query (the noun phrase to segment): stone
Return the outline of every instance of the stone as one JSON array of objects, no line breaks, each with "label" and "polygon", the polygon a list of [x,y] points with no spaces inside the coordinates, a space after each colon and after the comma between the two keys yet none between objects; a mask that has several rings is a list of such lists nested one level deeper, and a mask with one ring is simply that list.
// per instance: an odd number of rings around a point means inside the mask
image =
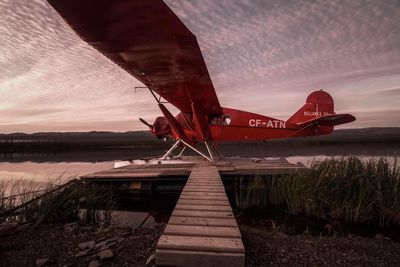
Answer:
[{"label": "stone", "polygon": [[43,258],[41,259],[37,259],[36,262],[36,266],[42,266],[46,265],[49,261],[49,259],[47,258]]},{"label": "stone", "polygon": [[116,242],[117,241],[119,237],[115,237],[105,240],[110,243],[112,242]]},{"label": "stone", "polygon": [[75,253],[75,257],[82,257],[88,255],[89,250],[85,250],[81,251],[76,254]]},{"label": "stone", "polygon": [[146,262],[146,266],[148,266],[154,262],[155,260],[155,254],[154,253],[150,255]]},{"label": "stone", "polygon": [[381,234],[376,234],[375,237],[375,239],[384,240],[390,240],[392,239]]},{"label": "stone", "polygon": [[131,232],[129,231],[125,232],[120,235],[125,237],[131,235]]},{"label": "stone", "polygon": [[64,227],[64,231],[71,232],[72,232],[77,228],[77,224],[75,223],[68,223],[70,224],[65,224]]},{"label": "stone", "polygon": [[108,249],[104,250],[100,252],[97,254],[101,260],[106,259],[108,259],[114,257],[113,253],[111,249]]},{"label": "stone", "polygon": [[99,267],[100,265],[101,264],[97,261],[94,260],[90,261],[90,262],[88,266],[89,267]]},{"label": "stone", "polygon": [[86,241],[88,242],[83,242],[78,245],[79,248],[82,249],[93,249],[95,245],[95,241]]},{"label": "stone", "polygon": [[107,245],[107,241],[102,241],[98,243],[95,245],[95,248],[106,247]]},{"label": "stone", "polygon": [[108,243],[108,246],[111,247],[115,246],[117,243],[118,242],[113,241],[115,242],[112,242]]}]

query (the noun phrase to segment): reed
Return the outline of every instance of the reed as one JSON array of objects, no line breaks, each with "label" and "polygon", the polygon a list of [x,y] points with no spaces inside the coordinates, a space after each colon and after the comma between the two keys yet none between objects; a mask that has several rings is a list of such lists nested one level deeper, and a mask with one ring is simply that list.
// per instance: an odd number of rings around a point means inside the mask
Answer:
[{"label": "reed", "polygon": [[[97,224],[99,223],[97,210],[109,211],[114,208],[115,204],[112,191],[107,188],[99,188],[90,186],[77,182],[54,191],[54,189],[62,184],[62,179],[53,180],[45,184],[39,184],[33,181],[19,180],[15,181],[11,180],[4,180],[0,181],[0,214],[20,205],[24,203],[32,202],[18,210],[12,215],[13,218],[22,221],[28,221],[36,223],[61,223],[74,222],[78,221],[85,224]],[[1,220],[5,220],[4,216]],[[9,196],[16,196],[10,198]]]},{"label": "reed", "polygon": [[330,158],[320,162],[313,162],[307,172],[302,171],[294,174],[264,177],[256,177],[251,180],[245,190],[236,188],[236,197],[240,191],[241,196],[235,198],[239,208],[254,206],[262,207],[269,203],[285,209],[290,214],[300,214],[323,219],[329,221],[334,220],[351,224],[358,223],[372,223],[383,227],[392,224],[400,224],[400,169],[396,156],[392,163],[386,158],[381,158],[377,160],[372,159],[363,161],[355,157]]}]

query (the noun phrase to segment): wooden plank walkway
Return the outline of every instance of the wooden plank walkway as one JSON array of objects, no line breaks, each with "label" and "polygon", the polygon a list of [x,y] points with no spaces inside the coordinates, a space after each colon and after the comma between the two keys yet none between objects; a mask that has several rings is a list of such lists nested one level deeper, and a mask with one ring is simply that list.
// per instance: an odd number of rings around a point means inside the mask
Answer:
[{"label": "wooden plank walkway", "polygon": [[[182,180],[189,176],[190,172],[193,167],[204,163],[204,159],[193,156],[187,156],[174,163],[170,163],[154,164],[159,159],[153,159],[153,163],[148,163],[136,165],[134,164],[102,171],[81,176],[82,180],[95,182],[106,181],[112,182],[125,181],[139,181]],[[304,165],[290,163],[285,159],[263,159],[241,158],[222,158],[214,163],[223,177],[230,176],[243,176],[264,175],[287,174],[306,169]]]},{"label": "wooden plank walkway", "polygon": [[155,257],[156,265],[161,266],[228,266],[232,267],[237,266],[244,266],[245,259],[244,248],[239,229],[225,192],[224,186],[216,166],[206,165],[201,166],[194,166],[163,234],[160,238],[157,244]]}]

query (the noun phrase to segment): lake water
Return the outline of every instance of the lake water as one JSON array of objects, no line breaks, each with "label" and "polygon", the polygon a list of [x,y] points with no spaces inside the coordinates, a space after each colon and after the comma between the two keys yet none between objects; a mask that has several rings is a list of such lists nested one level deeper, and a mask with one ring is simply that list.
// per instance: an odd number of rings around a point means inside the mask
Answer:
[{"label": "lake water", "polygon": [[[46,182],[50,179],[61,179],[65,180],[79,177],[79,176],[112,168],[115,162],[130,159],[161,155],[164,153],[165,148],[159,147],[154,148],[138,149],[115,149],[99,151],[56,153],[0,154],[0,181],[6,179],[17,180],[15,179],[33,180],[39,182]],[[306,165],[315,160],[322,160],[328,157],[348,155],[353,155],[362,158],[378,158],[382,156],[388,157],[392,157],[400,152],[400,145],[378,144],[352,145],[354,144],[314,146],[284,146],[271,148],[263,145],[245,144],[238,145],[223,145],[217,148],[222,155],[228,157],[236,156],[266,158],[285,158],[290,162],[295,163],[300,162]]]},{"label": "lake water", "polygon": [[[50,180],[59,179],[66,180],[79,177],[79,176],[112,168],[115,162],[128,159],[137,158],[137,155],[132,155],[120,153],[116,151],[103,151],[105,152],[87,153],[60,154],[52,155],[45,154],[23,155],[13,156],[12,158],[6,157],[0,158],[0,188],[4,180],[28,180],[39,184],[39,187],[44,186]],[[235,156],[240,155],[246,157],[273,158],[286,158],[289,162],[294,163],[300,162],[307,165],[314,161],[318,161],[333,157],[340,157],[344,155],[354,155],[363,159],[378,159],[383,156],[392,159],[400,150],[398,147],[378,147],[372,148],[367,146],[354,148],[349,146],[329,148],[325,147],[311,148],[285,148],[281,150],[268,150],[257,147],[249,147],[245,146],[238,149],[226,149],[223,154],[226,156]],[[111,221],[111,225],[127,226],[134,229],[140,225],[147,226],[151,226],[156,222],[167,222],[178,196],[174,196],[167,199],[157,199],[155,198],[138,200],[129,198],[124,201],[119,199],[118,210],[112,212]],[[161,151],[156,151],[152,155],[160,155]]]},{"label": "lake water", "polygon": [[0,162],[0,179],[19,179],[34,180],[40,182],[46,182],[53,179],[64,179],[78,178],[79,176],[103,170],[112,168],[114,161],[96,162],[34,162],[29,161],[25,162]]},{"label": "lake water", "polygon": [[[46,183],[50,180],[69,180],[84,175],[108,169],[113,168],[115,162],[120,160],[114,160],[112,161],[88,162],[81,161],[63,162],[34,162],[30,161],[14,162],[0,162],[0,180],[9,179],[16,180],[20,179],[29,180]],[[314,161],[321,161],[327,158],[343,156],[341,155],[314,155],[310,156],[298,155],[293,155],[285,157],[289,162],[294,163],[300,162],[307,166]],[[393,160],[393,155],[386,155],[358,155],[359,158],[366,159],[372,158],[374,159],[378,159],[383,156]],[[271,159],[280,157],[266,157]]]}]

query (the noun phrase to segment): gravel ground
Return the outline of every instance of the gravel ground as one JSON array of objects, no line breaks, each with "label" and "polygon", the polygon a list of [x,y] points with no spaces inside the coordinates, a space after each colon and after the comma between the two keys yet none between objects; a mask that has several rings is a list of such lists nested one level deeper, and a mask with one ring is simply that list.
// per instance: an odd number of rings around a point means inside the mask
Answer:
[{"label": "gravel ground", "polygon": [[[159,225],[149,228],[143,228],[132,231],[127,228],[117,228],[100,230],[89,227],[77,227],[73,225],[43,225],[45,226],[26,227],[22,230],[6,236],[0,236],[0,266],[37,266],[42,263],[46,266],[97,266],[96,262],[102,266],[145,266],[147,259],[153,254],[156,243],[163,230],[163,225]],[[400,266],[400,244],[383,237],[377,238],[368,238],[353,236],[337,238],[319,237],[308,235],[288,235],[259,226],[240,226],[246,251],[246,266],[253,266]],[[102,260],[99,256],[106,257]]]},{"label": "gravel ground", "polygon": [[[96,266],[96,261],[103,266],[144,266],[146,261],[153,252],[157,241],[163,229],[163,226],[157,225],[151,228],[144,228],[133,231],[127,229],[119,228],[100,230],[91,227],[85,228],[66,227],[61,225],[31,227],[23,231],[6,236],[0,237],[0,266],[37,266],[41,259],[45,261],[44,266],[88,266],[92,262],[92,266]],[[111,251],[112,257],[101,260],[99,254],[103,250],[103,257]],[[95,247],[90,248],[90,246],[82,249],[84,242],[94,243]]]},{"label": "gravel ground", "polygon": [[389,240],[386,238],[367,238],[356,236],[351,236],[338,238],[320,237],[305,235],[288,235],[259,227],[247,226],[240,226],[244,244],[246,251],[246,265],[249,266],[400,266],[400,243]]}]

